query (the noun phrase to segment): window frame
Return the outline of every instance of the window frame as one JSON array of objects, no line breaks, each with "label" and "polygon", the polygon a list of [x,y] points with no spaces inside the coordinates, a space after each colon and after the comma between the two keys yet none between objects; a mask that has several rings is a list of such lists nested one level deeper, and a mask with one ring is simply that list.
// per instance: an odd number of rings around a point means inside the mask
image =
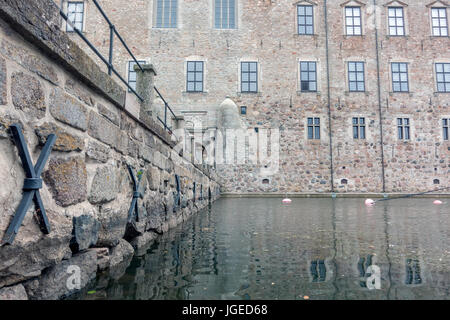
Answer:
[{"label": "window frame", "polygon": [[[205,76],[205,61],[193,60],[189,60],[187,61],[186,62],[186,92],[191,93],[201,93],[205,92],[205,84],[204,80]],[[199,73],[199,71],[197,71],[197,64],[199,64],[199,62],[202,66],[201,74],[202,76],[201,81],[197,81],[197,73]],[[194,63],[194,70],[192,71],[189,70],[189,65],[190,63]],[[194,90],[189,90],[189,83],[194,83]],[[193,73],[194,75],[194,80],[189,80],[189,73]],[[201,91],[197,90],[197,83],[201,83]]]},{"label": "window frame", "polygon": [[[68,20],[70,20],[69,15],[70,15],[69,8],[71,4],[77,6],[81,4],[82,6],[82,10],[81,14],[82,20],[78,22],[75,21],[71,23],[74,24],[81,23],[81,29],[79,28],[77,29],[81,32],[84,32],[85,24],[85,16],[86,8],[85,1],[81,1],[80,0],[76,1],[67,1],[67,9],[66,14],[68,18]],[[70,24],[66,22],[66,28],[65,28],[67,33],[72,33],[76,32],[75,29],[70,26]],[[70,27],[73,30],[69,30]],[[77,12],[73,13],[76,15]]]},{"label": "window frame", "polygon": [[[130,74],[134,73],[135,75],[137,71],[131,70],[131,65],[133,62],[133,68],[135,64],[136,65],[137,65],[135,61],[133,60],[129,60],[127,63],[127,84],[133,88],[136,92],[137,74],[136,76],[136,80],[131,80],[131,83],[130,82]],[[141,64],[145,64],[148,62],[145,60],[141,60],[137,59],[137,61]],[[130,88],[127,88],[128,92],[132,92]],[[131,84],[132,83],[134,83],[134,86]]]},{"label": "window frame", "polygon": [[[169,8],[166,12],[165,8],[165,0],[158,0],[154,0],[154,8],[153,6],[154,14],[153,16],[154,18],[153,28],[160,29],[174,29],[178,28],[179,20],[179,0],[172,0],[168,0],[170,4]],[[162,5],[161,10],[161,23],[159,26],[158,24],[159,2],[161,1]],[[174,1],[176,2],[175,7],[175,15],[173,15],[173,10],[172,3]],[[169,16],[168,21],[168,25],[165,25],[166,22],[165,15],[167,13]],[[173,26],[173,20],[171,19],[175,18],[175,23]]]},{"label": "window frame", "polygon": [[450,141],[450,117],[446,118],[443,118],[442,120],[443,138],[444,141]]},{"label": "window frame", "polygon": [[[259,65],[258,61],[241,61],[240,64],[240,92],[243,93],[258,93],[259,91],[259,72],[258,67],[259,69]],[[256,85],[256,91],[254,91],[250,90],[251,84],[253,83],[257,84]],[[256,74],[256,79],[257,80],[253,81],[250,80],[250,75],[252,74]],[[250,65],[252,64],[256,64],[255,72],[250,70]],[[248,85],[248,91],[244,91],[243,88],[243,84],[245,83],[249,84]],[[248,64],[248,71],[243,71],[243,66],[244,64]],[[243,79],[243,75],[244,73],[248,74],[248,80],[244,81]]]},{"label": "window frame", "polygon": [[[315,21],[314,16],[315,12],[314,9],[314,5],[310,4],[306,4],[304,3],[302,4],[298,4],[296,5],[297,27],[297,35],[300,35],[311,36],[315,34],[315,30],[314,25]],[[299,12],[300,7],[303,7],[305,10],[305,15],[301,16]],[[307,15],[306,12],[306,7],[311,8],[311,15]],[[307,17],[311,17],[311,24],[306,24],[306,19]],[[301,24],[300,21],[300,17],[305,17],[305,24]],[[302,25],[305,29],[305,33],[300,33],[300,28]],[[312,28],[312,32],[311,33],[307,33],[307,27],[311,27]]]},{"label": "window frame", "polygon": [[[213,0],[213,28],[217,30],[234,30],[238,28],[238,22],[237,24],[238,16],[238,0],[233,0],[234,2],[234,26],[230,27],[230,10],[229,2],[231,0],[226,0],[227,2],[228,4],[227,9],[227,27],[224,27],[223,21],[223,17],[224,19],[222,8],[223,10],[223,3],[225,0]],[[217,2],[219,1],[220,3],[220,24],[218,28],[217,23],[218,25],[217,18]]]},{"label": "window frame", "polygon": [[[366,92],[365,66],[365,62],[363,61],[347,61],[347,72],[348,88],[349,92]],[[355,74],[355,80],[351,81],[350,77],[351,72]],[[351,83],[355,83],[356,85],[356,89],[354,90],[351,89]],[[363,90],[359,90],[358,84],[360,83],[364,84],[363,85]],[[353,71],[350,70],[350,64],[354,64],[355,70]],[[362,71],[358,71],[357,66],[359,65],[361,64],[363,69]],[[363,80],[361,81],[358,80],[358,76],[359,74],[363,74],[362,75]]]},{"label": "window frame", "polygon": [[[317,61],[305,60],[299,60],[299,68],[300,92],[304,93],[313,92],[318,92],[318,73],[317,71],[318,65]],[[307,89],[309,90],[304,90],[302,84],[303,81],[306,81],[308,84],[308,88],[310,88],[310,83],[314,83],[315,85],[315,90]],[[304,73],[305,71],[308,75],[308,80],[302,80],[302,73]],[[302,70],[302,63],[307,63],[308,67],[306,71]],[[315,76],[315,80],[310,80],[310,74],[312,74],[313,72]],[[314,71],[310,71],[310,64],[314,64]]]},{"label": "window frame", "polygon": [[[366,125],[366,118],[357,116],[358,117],[352,117],[352,135],[354,140],[366,140],[367,138]],[[356,119],[356,124],[355,122]],[[356,128],[356,133],[355,131]]]},{"label": "window frame", "polygon": [[[449,35],[448,20],[447,7],[431,7],[430,10],[430,17],[431,31],[431,35],[434,37],[448,37]],[[433,12],[434,10],[439,10],[437,11],[440,12],[442,9],[445,13],[445,25],[446,26],[441,26],[441,20],[444,18],[441,18],[439,12],[438,17],[433,17]],[[436,28],[433,24],[435,20],[436,18],[438,21],[438,25]],[[435,29],[436,29],[440,30],[438,35],[434,33]],[[445,27],[445,35],[442,34],[442,29]]]},{"label": "window frame", "polygon": [[[409,76],[409,63],[407,62],[391,62],[391,72],[392,92],[395,93],[409,93],[410,91]],[[401,81],[401,76],[402,74],[406,74],[406,81]],[[406,83],[407,87],[407,91],[402,89],[402,83]],[[394,74],[398,74],[399,75],[399,79],[398,81],[394,80]],[[400,90],[395,90],[395,85],[397,82],[400,86]],[[401,65],[405,65],[406,67],[406,71],[401,71]],[[394,71],[394,65],[398,65],[398,71]]]},{"label": "window frame", "polygon": [[[435,71],[436,88],[436,92],[439,93],[450,93],[450,81],[446,82],[446,76],[447,74],[450,78],[450,62],[438,62],[434,63],[435,67],[434,71]],[[444,91],[439,91],[439,87],[440,83],[444,85]],[[449,72],[445,72],[445,66],[448,65],[449,67]],[[438,65],[442,65],[442,70],[444,71],[438,71]],[[438,77],[440,76],[438,75],[442,75],[443,79],[443,81],[439,81]]]},{"label": "window frame", "polygon": [[[391,37],[402,37],[406,36],[406,25],[405,12],[405,8],[401,6],[388,6],[387,9],[388,35]],[[400,19],[397,15],[397,10],[400,9],[402,13],[401,17],[403,25],[399,26],[397,23],[397,19]],[[390,10],[392,9],[396,10],[395,11],[395,15],[392,17],[390,14]],[[390,23],[391,19],[395,19],[395,25],[392,26]],[[400,29],[403,30],[403,34],[398,34],[398,28],[402,28]],[[395,34],[391,34],[391,28],[395,28]]]},{"label": "window frame", "polygon": [[[396,118],[397,134],[397,139],[400,141],[411,141],[411,122],[409,117],[398,117]],[[407,123],[404,123],[406,119]],[[407,134],[408,137],[406,137],[406,132]]]},{"label": "window frame", "polygon": [[[310,141],[314,141],[321,140],[321,125],[320,121],[321,121],[320,117],[310,116],[312,117],[307,117],[306,121],[306,125],[307,129],[306,131],[307,139]],[[312,131],[311,130],[312,135],[310,135],[310,128]],[[310,122],[311,119],[311,124]]]},{"label": "window frame", "polygon": [[[345,35],[348,36],[362,36],[363,34],[363,29],[362,12],[361,6],[358,6],[353,5],[349,6],[345,6],[344,9],[344,21]],[[359,16],[360,22],[359,26],[354,24],[355,17],[359,17],[354,15],[354,11],[355,9],[359,10]],[[347,9],[352,9],[352,15],[350,16],[347,15]],[[347,18],[351,18],[352,20],[352,25],[347,24]],[[355,28],[356,28],[358,27],[360,28],[360,32],[359,34],[355,34]],[[352,34],[348,34],[348,28],[352,28]]]}]

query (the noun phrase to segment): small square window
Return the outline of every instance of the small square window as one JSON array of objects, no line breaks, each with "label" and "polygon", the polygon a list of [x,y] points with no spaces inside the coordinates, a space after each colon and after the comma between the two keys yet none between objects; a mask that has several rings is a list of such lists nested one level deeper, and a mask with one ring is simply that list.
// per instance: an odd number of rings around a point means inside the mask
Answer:
[{"label": "small square window", "polygon": [[204,88],[203,89],[204,74],[203,72],[204,68],[203,61],[188,61],[187,64],[187,73],[186,77],[187,81],[186,90],[188,92],[203,92]]},{"label": "small square window", "polygon": [[352,119],[353,127],[353,138],[356,139],[365,139],[366,137],[366,133],[365,118],[361,117],[355,117]]},{"label": "small square window", "polygon": [[410,140],[410,123],[409,118],[399,118],[397,119],[398,139],[401,140]]},{"label": "small square window", "polygon": [[[80,1],[69,1],[67,5],[67,15],[68,19],[72,24],[74,27],[80,31],[83,31],[84,15],[84,2]],[[73,27],[68,23],[66,25],[66,31],[69,32],[73,32],[75,31]]]}]

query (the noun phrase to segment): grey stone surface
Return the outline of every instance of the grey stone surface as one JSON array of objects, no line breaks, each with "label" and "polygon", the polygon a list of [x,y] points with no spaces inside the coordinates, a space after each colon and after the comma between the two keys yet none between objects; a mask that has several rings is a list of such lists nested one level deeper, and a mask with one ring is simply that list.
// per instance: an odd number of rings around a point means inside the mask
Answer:
[{"label": "grey stone surface", "polygon": [[84,250],[96,244],[98,239],[98,233],[100,226],[100,224],[96,218],[91,214],[84,214],[73,218],[73,236],[70,245],[73,252],[76,252]]},{"label": "grey stone surface", "polygon": [[93,248],[89,249],[97,253],[97,265],[98,271],[101,271],[106,269],[109,267],[110,263],[109,248],[105,247],[101,247],[103,248]]},{"label": "grey stone surface", "polygon": [[159,189],[159,188],[161,181],[160,182],[161,178],[160,171],[159,169],[155,167],[152,167],[148,169],[146,173],[147,177],[148,185],[150,189],[154,191]]},{"label": "grey stone surface", "polygon": [[5,114],[7,115],[0,115],[0,138],[8,138],[9,136],[9,132],[8,130],[11,125],[15,123],[19,123],[23,129],[23,124],[21,120],[17,117],[14,115]]},{"label": "grey stone surface", "polygon": [[133,256],[134,252],[134,250],[130,243],[123,239],[120,239],[118,243],[115,247],[111,249],[110,256],[110,267],[113,267],[119,264],[123,261],[128,259]]},{"label": "grey stone surface", "polygon": [[105,163],[108,161],[110,152],[110,148],[109,147],[97,142],[93,140],[89,140],[88,145],[86,152],[86,154],[89,158]]},{"label": "grey stone surface", "polygon": [[120,239],[124,238],[127,223],[128,211],[130,203],[124,203],[119,206],[113,206],[111,205],[102,207],[99,213],[98,218],[100,222],[99,237],[97,242],[97,246],[113,247],[118,244]]},{"label": "grey stone surface", "polygon": [[95,138],[108,145],[115,148],[118,144],[120,132],[119,128],[103,117],[91,110],[89,117],[89,128],[88,132],[91,137]]},{"label": "grey stone surface", "polygon": [[84,139],[76,135],[72,135],[64,129],[52,123],[44,123],[44,124],[36,128],[35,132],[38,137],[40,145],[44,145],[47,141],[47,137],[51,134],[55,134],[57,138],[54,145],[52,150],[65,152],[76,151],[82,151],[84,148]]},{"label": "grey stone surface", "polygon": [[[30,299],[49,300],[55,300],[63,298],[72,294],[85,287],[89,282],[95,278],[97,269],[97,252],[89,250],[88,251],[75,255],[68,260],[64,260],[59,264],[50,268],[38,279],[38,283],[29,283],[25,284]],[[79,272],[79,282],[77,282],[77,272]]]},{"label": "grey stone surface", "polygon": [[93,180],[91,186],[88,199],[92,204],[102,204],[114,200],[117,194],[117,187],[116,170],[111,166],[103,166],[99,168],[98,167],[95,175]]},{"label": "grey stone surface", "polygon": [[14,286],[1,288],[0,291],[0,301],[5,300],[28,300],[28,297],[24,287],[22,284],[19,284]]},{"label": "grey stone surface", "polygon": [[44,79],[54,84],[58,84],[58,78],[54,67],[49,64],[42,59],[31,53],[25,48],[16,45],[2,38],[0,48],[0,53],[16,62],[30,71],[35,73]]},{"label": "grey stone surface", "polygon": [[80,157],[71,157],[67,159],[51,159],[48,166],[48,170],[45,171],[43,175],[44,180],[49,187],[57,204],[64,207],[85,201],[87,194],[87,173],[85,161]]},{"label": "grey stone surface", "polygon": [[116,111],[114,111],[108,108],[102,104],[98,102],[97,106],[98,112],[113,123],[118,126],[120,125],[120,118]]},{"label": "grey stone surface", "polygon": [[15,108],[24,112],[26,116],[40,119],[45,116],[46,109],[45,96],[43,88],[39,80],[32,76],[25,74],[22,72],[14,72],[11,77],[11,92],[13,104]]},{"label": "grey stone surface", "polygon": [[7,104],[7,72],[5,58],[4,60],[1,56],[0,59],[0,105],[4,105]]},{"label": "grey stone surface", "polygon": [[73,127],[81,130],[86,132],[87,126],[87,115],[88,117],[87,108],[83,104],[73,97],[67,94],[62,90],[56,87],[52,92],[50,96],[50,112],[56,119]]},{"label": "grey stone surface", "polygon": [[66,92],[67,92],[74,96],[87,105],[91,106],[95,106],[95,101],[92,95],[76,81],[74,79],[68,78],[65,83],[65,88]]}]

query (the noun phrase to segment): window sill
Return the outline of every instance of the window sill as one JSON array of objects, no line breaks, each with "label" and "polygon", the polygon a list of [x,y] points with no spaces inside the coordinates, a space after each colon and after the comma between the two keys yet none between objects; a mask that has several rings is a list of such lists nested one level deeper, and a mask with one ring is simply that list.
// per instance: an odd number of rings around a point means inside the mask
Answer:
[{"label": "window sill", "polygon": [[240,96],[245,95],[243,96],[249,95],[249,96],[251,95],[260,97],[262,96],[262,92],[258,92],[260,91],[256,92],[237,92],[237,96]]},{"label": "window sill", "polygon": [[208,91],[197,92],[195,91],[182,91],[182,94],[185,95],[185,94],[188,95],[207,95],[208,93]]},{"label": "window sill", "polygon": [[410,91],[406,92],[403,92],[400,91],[396,92],[389,92],[389,95],[392,96],[396,94],[400,94],[409,95],[411,97],[413,96],[413,92],[408,92]]},{"label": "window sill", "polygon": [[354,38],[356,37],[357,38],[365,39],[365,35],[343,35],[343,39]]},{"label": "window sill", "polygon": [[367,91],[346,91],[343,93],[347,96],[353,94],[363,94],[367,96],[370,96],[370,93]]},{"label": "window sill", "polygon": [[386,35],[386,39],[390,40],[388,39],[392,38],[399,39],[403,38],[407,40],[409,39],[409,35]]},{"label": "window sill", "polygon": [[441,94],[449,94],[450,92],[450,91],[444,92],[437,92],[439,91],[435,92],[434,93],[435,96]]},{"label": "window sill", "polygon": [[300,96],[305,94],[309,95],[314,94],[318,96],[321,96],[321,92],[319,91],[305,91],[297,90],[297,95]]}]

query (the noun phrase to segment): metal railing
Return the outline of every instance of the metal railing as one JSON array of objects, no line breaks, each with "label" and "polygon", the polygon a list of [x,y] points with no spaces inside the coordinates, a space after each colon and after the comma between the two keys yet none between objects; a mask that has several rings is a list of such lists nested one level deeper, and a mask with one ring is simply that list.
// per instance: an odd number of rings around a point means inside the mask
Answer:
[{"label": "metal railing", "polygon": [[137,98],[141,101],[144,99],[137,93],[135,89],[131,87],[127,81],[122,77],[114,67],[113,62],[114,38],[115,34],[129,54],[142,71],[144,70],[129,48],[126,43],[120,35],[97,1],[98,0],[91,0],[95,5],[107,23],[109,27],[110,31],[109,54],[109,58],[107,60],[98,50],[86,37],[69,19],[65,12],[60,7],[60,14],[67,24],[71,26],[74,32],[78,34],[81,38],[100,59],[108,68],[108,74],[111,76],[113,72],[128,88],[131,92],[135,94]]},{"label": "metal railing", "polygon": [[164,108],[164,120],[162,120],[158,115],[157,118],[163,125],[166,130],[171,134],[173,134],[172,129],[172,128],[167,125],[167,121],[168,111],[169,110],[173,117],[174,118],[176,119],[176,116],[172,109],[171,109],[169,105],[160,92],[155,86],[154,88],[156,92],[160,98],[164,103],[165,107]]},{"label": "metal railing", "polygon": [[[110,76],[114,73],[141,102],[143,99],[129,83],[118,73],[113,64],[114,40],[115,35],[120,41],[141,71],[144,72],[143,68],[131,51],[128,46],[102,8],[96,0],[91,0],[95,5],[109,26],[110,31],[109,56],[107,60],[90,41],[86,37],[69,19],[65,12],[60,7],[60,14],[65,21],[72,27],[73,31],[79,35],[80,37],[108,68],[108,73]],[[168,109],[175,119],[177,117],[167,102],[156,87],[154,88],[158,95],[164,103],[164,121],[158,115],[157,118],[168,132],[173,135],[172,128],[167,125]]]}]

